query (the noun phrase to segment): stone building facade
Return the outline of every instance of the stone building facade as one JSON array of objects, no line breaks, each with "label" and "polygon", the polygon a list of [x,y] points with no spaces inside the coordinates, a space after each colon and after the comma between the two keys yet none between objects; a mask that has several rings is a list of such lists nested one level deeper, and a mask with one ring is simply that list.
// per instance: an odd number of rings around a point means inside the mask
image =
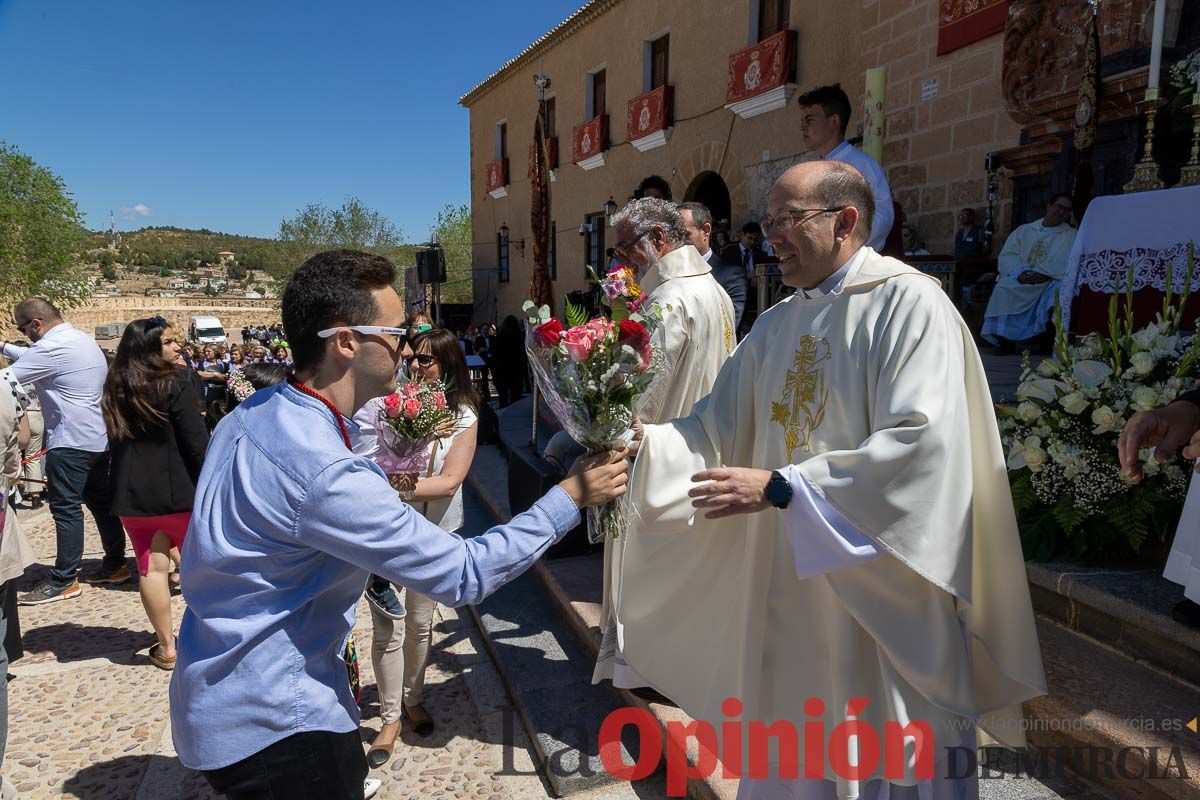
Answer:
[{"label": "stone building facade", "polygon": [[[1039,214],[1050,192],[1071,189],[1074,153],[1069,140],[1083,58],[1082,22],[1091,11],[1087,0],[982,0],[969,4],[947,0],[698,0],[685,6],[650,0],[592,0],[461,98],[469,110],[473,252],[478,320],[517,314],[528,292],[531,263],[529,161],[538,98],[534,75],[549,76],[557,165],[550,185],[555,296],[586,287],[586,265],[612,243],[604,215],[607,201],[623,206],[644,176],[658,175],[669,181],[675,201],[698,199],[728,217],[734,230],[765,215],[765,197],[776,177],[794,163],[817,157],[803,146],[796,93],[838,81],[855,105],[847,136],[862,135],[866,69],[887,67],[883,160],[893,193],[931,253],[952,253],[957,212],[972,206],[982,221],[991,200],[995,252],[1010,228]],[[1140,129],[1134,104],[1146,84],[1151,0],[1106,0],[1101,6],[1104,96],[1101,116],[1108,119],[1112,161],[1100,188],[1117,186],[1132,163]],[[1197,24],[1184,0],[1169,0],[1168,41],[1176,53],[1195,37]],[[1016,20],[1038,20],[1020,29],[1018,41],[1004,31]]]}]

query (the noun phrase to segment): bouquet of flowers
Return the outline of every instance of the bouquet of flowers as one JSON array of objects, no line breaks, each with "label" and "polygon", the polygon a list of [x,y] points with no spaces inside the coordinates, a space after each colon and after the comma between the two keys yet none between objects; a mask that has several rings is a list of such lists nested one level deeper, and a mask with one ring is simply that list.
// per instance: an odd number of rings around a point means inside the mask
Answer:
[{"label": "bouquet of flowers", "polygon": [[385,397],[379,412],[377,428],[381,449],[376,461],[388,476],[391,484],[405,499],[409,499],[420,475],[428,467],[430,444],[437,439],[453,434],[456,418],[456,411],[447,407],[445,386],[439,381],[426,382],[408,381],[398,386],[395,392]]},{"label": "bouquet of flowers", "polygon": [[[1061,325],[1061,306],[1054,356],[1031,369],[1027,358],[1015,405],[997,406],[1013,497],[1026,557],[1048,560],[1064,552],[1075,558],[1112,559],[1135,555],[1148,540],[1164,541],[1176,523],[1188,487],[1189,467],[1178,458],[1161,465],[1150,447],[1139,453],[1145,478],[1138,484],[1131,483],[1119,466],[1117,439],[1129,416],[1169,403],[1193,384],[1200,364],[1200,337],[1181,334],[1181,313],[1188,295],[1187,288],[1177,306],[1172,301],[1172,276],[1168,267],[1165,304],[1155,323],[1134,331],[1131,269],[1127,281],[1123,320],[1118,315],[1118,293],[1110,301],[1108,335],[1092,334],[1071,346]],[[1193,258],[1189,255],[1186,287],[1192,286]]]},{"label": "bouquet of flowers", "polygon": [[[599,282],[612,315],[589,318],[584,308],[566,303],[566,324],[550,315],[548,306],[537,307],[531,300],[523,305],[528,317],[526,347],[537,386],[567,433],[592,453],[620,449],[632,442],[631,426],[639,408],[639,401],[655,376],[654,365],[662,359],[650,342],[653,333],[670,307],[644,306],[645,295],[637,285],[632,270],[621,266]],[[588,511],[589,538],[592,542],[619,537],[625,522],[616,502]]]}]

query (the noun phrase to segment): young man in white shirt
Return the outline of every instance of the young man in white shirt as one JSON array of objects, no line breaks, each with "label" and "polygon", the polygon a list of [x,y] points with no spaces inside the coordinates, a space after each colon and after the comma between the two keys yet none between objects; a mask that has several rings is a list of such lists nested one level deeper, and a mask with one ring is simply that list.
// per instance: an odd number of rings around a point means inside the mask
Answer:
[{"label": "young man in white shirt", "polygon": [[800,96],[798,100],[802,112],[801,127],[805,147],[818,153],[821,159],[849,163],[865,177],[872,190],[875,204],[875,210],[866,244],[877,252],[882,251],[894,221],[892,194],[884,169],[874,158],[850,144],[845,138],[851,114],[850,100],[839,84],[818,87]]}]

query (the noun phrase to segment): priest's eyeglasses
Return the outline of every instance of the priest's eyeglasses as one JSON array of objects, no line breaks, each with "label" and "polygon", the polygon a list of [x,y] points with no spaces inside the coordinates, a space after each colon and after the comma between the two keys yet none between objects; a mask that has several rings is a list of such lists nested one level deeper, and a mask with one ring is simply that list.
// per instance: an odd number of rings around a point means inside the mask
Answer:
[{"label": "priest's eyeglasses", "polygon": [[338,326],[318,331],[317,336],[323,339],[331,337],[339,331],[344,329],[365,335],[384,335],[392,338],[397,346],[403,345],[407,338],[407,330],[403,328],[386,326],[357,325],[355,326]]},{"label": "priest's eyeglasses", "polygon": [[[764,232],[768,234],[776,229],[785,230],[796,226],[825,213],[835,213],[844,210],[846,206],[839,207],[786,209],[775,216],[768,216],[762,220],[761,224]],[[806,214],[812,215],[798,221],[797,218]]]}]

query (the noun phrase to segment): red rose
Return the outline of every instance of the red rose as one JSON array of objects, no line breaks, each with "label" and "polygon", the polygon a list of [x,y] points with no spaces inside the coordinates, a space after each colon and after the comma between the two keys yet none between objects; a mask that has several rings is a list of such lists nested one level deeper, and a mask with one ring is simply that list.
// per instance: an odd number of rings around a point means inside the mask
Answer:
[{"label": "red rose", "polygon": [[618,345],[629,345],[641,358],[640,372],[649,366],[651,351],[649,334],[645,327],[642,323],[627,318],[619,322]]},{"label": "red rose", "polygon": [[394,419],[400,416],[401,406],[401,398],[396,394],[391,394],[386,397],[384,401],[385,411],[385,415],[389,418]]},{"label": "red rose", "polygon": [[556,346],[559,342],[563,331],[563,325],[557,318],[553,318],[537,327],[534,332],[534,340],[537,345],[541,347],[548,348]]}]

